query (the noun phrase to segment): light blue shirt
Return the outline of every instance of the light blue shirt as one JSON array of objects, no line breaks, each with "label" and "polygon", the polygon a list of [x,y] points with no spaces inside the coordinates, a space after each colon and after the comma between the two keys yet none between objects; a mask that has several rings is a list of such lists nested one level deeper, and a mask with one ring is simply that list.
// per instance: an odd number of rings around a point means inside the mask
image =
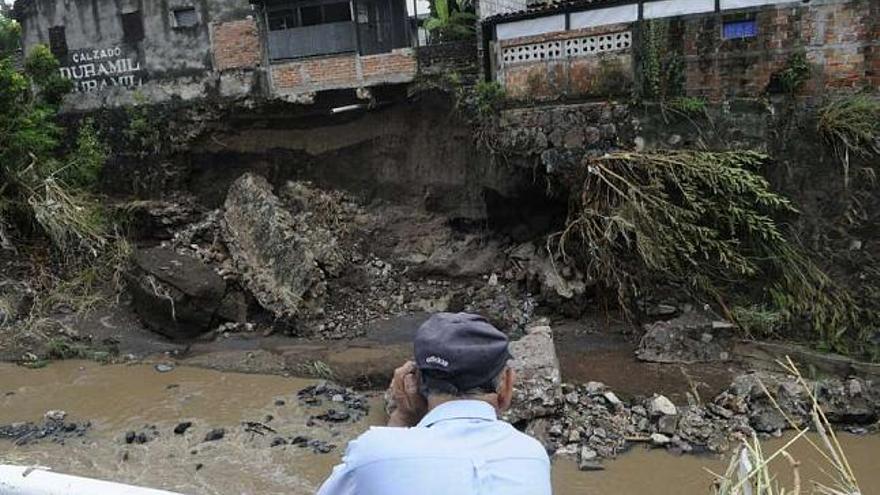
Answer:
[{"label": "light blue shirt", "polygon": [[495,409],[487,402],[472,400],[454,400],[440,405],[429,412],[415,428],[374,427],[350,443],[341,464],[335,467],[330,477],[319,490],[318,495],[551,495],[550,461],[544,448],[538,441],[518,431],[508,423],[497,419]]}]

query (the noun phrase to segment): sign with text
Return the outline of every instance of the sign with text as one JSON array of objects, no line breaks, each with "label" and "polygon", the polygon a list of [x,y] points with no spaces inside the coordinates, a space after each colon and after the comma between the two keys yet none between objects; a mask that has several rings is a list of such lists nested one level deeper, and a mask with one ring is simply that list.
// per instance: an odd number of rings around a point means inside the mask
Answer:
[{"label": "sign with text", "polygon": [[107,87],[116,87],[133,88],[141,85],[145,75],[137,51],[123,46],[112,46],[104,48],[71,50],[68,54],[66,62],[60,69],[62,76],[73,81],[76,91],[81,92],[99,91]]}]

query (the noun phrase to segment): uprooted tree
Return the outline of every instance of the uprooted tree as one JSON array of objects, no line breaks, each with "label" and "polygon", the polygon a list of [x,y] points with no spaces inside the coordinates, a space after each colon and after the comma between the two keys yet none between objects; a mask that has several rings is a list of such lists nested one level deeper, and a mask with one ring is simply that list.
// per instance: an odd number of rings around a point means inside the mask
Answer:
[{"label": "uprooted tree", "polygon": [[569,216],[565,230],[553,239],[562,254],[575,260],[588,276],[617,291],[621,307],[628,308],[654,284],[665,282],[681,283],[694,294],[715,302],[734,319],[727,308],[730,302],[739,299],[755,301],[773,309],[789,323],[802,321],[820,341],[837,350],[859,351],[869,337],[867,326],[861,324],[870,316],[854,302],[847,290],[837,286],[794,244],[786,239],[778,218],[798,213],[789,200],[773,191],[758,169],[769,160],[760,153],[748,151],[714,152],[687,150],[652,152],[622,152],[585,160],[572,179],[576,185],[570,197]]}]

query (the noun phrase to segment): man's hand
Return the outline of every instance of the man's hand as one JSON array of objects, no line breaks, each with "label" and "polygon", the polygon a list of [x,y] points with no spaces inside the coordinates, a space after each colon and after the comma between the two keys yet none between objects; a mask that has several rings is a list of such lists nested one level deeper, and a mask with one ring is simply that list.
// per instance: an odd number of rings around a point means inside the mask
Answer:
[{"label": "man's hand", "polygon": [[397,407],[389,416],[388,426],[397,427],[411,427],[416,425],[427,412],[427,401],[419,392],[419,385],[417,371],[414,362],[408,361],[395,370],[390,387],[391,398]]}]

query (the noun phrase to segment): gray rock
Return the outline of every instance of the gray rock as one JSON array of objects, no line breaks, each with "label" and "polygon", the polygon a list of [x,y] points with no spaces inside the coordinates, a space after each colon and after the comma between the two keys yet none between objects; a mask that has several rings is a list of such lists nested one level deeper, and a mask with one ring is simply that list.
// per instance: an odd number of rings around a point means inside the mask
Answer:
[{"label": "gray rock", "polygon": [[678,427],[678,417],[674,415],[665,415],[659,417],[657,423],[657,430],[661,433],[668,435],[671,435],[675,433]]},{"label": "gray rock", "polygon": [[678,413],[676,406],[666,397],[662,395],[656,395],[651,399],[648,410],[652,416],[674,416]]},{"label": "gray rock", "polygon": [[650,436],[650,440],[653,445],[664,446],[670,443],[671,439],[667,436],[663,434],[659,433],[655,433]]},{"label": "gray rock", "polygon": [[215,328],[219,323],[228,321],[243,322],[246,316],[246,303],[243,294],[231,287],[208,265],[193,257],[179,254],[162,246],[148,249],[135,251],[132,257],[132,266],[126,273],[127,287],[132,296],[133,308],[149,328],[170,338],[190,338]]},{"label": "gray rock", "polygon": [[[272,191],[271,185],[262,177],[248,173],[238,178],[228,190],[223,217],[223,231],[228,250],[247,287],[262,306],[281,319],[291,319],[298,316],[314,314],[323,306],[326,292],[325,271],[338,272],[343,262],[332,233],[318,226],[310,226],[308,205],[299,205],[300,210],[295,217]],[[308,203],[309,197],[301,193],[297,200]]]},{"label": "gray rock", "polygon": [[606,400],[610,404],[615,407],[618,407],[622,405],[622,401],[612,392],[610,391],[603,394],[603,396]]},{"label": "gray rock", "polygon": [[528,334],[510,345],[510,351],[513,357],[511,365],[517,374],[512,407],[505,413],[504,418],[513,423],[550,415],[558,411],[563,402],[559,364],[556,354],[550,327],[531,328]]},{"label": "gray rock", "polygon": [[645,361],[665,363],[689,363],[728,360],[732,344],[732,327],[721,325],[696,312],[688,312],[675,319],[644,325],[645,332],[640,341],[636,354],[638,358]]},{"label": "gray rock", "polygon": [[591,395],[595,395],[603,392],[606,388],[605,384],[600,382],[590,381],[585,384],[584,388],[587,393]]},{"label": "gray rock", "polygon": [[27,315],[30,311],[34,301],[34,291],[25,283],[10,279],[4,279],[0,278],[0,327],[13,322]]}]

